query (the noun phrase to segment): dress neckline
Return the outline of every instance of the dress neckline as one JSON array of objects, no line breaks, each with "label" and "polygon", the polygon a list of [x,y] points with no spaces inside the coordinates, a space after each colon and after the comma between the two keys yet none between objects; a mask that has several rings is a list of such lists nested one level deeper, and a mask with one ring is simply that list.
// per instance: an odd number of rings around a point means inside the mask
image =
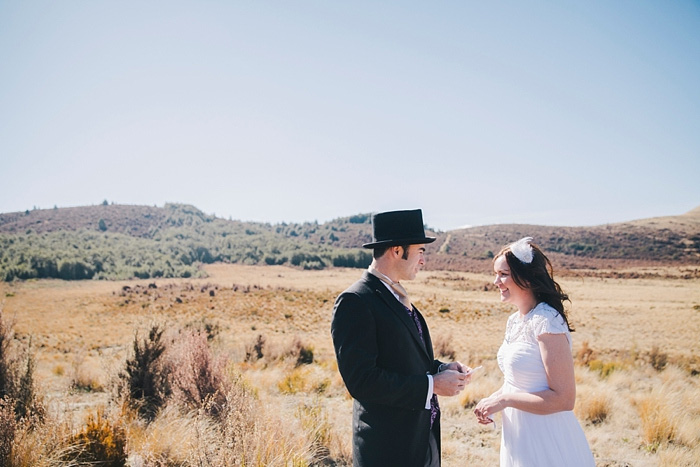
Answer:
[{"label": "dress neckline", "polygon": [[536,305],[525,314],[524,315],[518,311],[518,316],[519,320],[523,322],[530,318],[535,310],[544,302],[538,302]]}]

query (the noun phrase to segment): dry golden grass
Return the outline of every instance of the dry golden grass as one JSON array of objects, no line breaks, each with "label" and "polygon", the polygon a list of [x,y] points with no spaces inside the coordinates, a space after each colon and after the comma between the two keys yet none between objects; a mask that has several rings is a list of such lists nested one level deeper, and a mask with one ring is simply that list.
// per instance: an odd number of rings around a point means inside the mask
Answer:
[{"label": "dry golden grass", "polygon": [[604,392],[597,392],[593,389],[589,388],[585,389],[579,385],[579,396],[576,401],[575,412],[580,421],[589,422],[593,424],[599,424],[605,422],[611,414],[612,404],[609,396]]},{"label": "dry golden grass", "polygon": [[[25,346],[31,338],[37,361],[37,380],[55,420],[63,420],[62,430],[76,433],[82,428],[86,416],[110,401],[109,387],[129,354],[135,333],[157,322],[172,328],[194,327],[211,330],[217,351],[227,354],[253,392],[260,421],[245,435],[267,447],[267,452],[251,453],[273,465],[288,463],[303,465],[326,455],[342,465],[350,459],[352,402],[337,371],[329,330],[334,297],[361,275],[359,270],[302,271],[283,267],[212,265],[207,279],[177,280],[142,281],[92,282],[32,281],[0,285],[3,315],[15,321],[16,338]],[[587,360],[578,357],[576,411],[599,465],[700,465],[700,301],[700,279],[667,269],[656,278],[620,279],[566,277],[560,282],[572,299],[571,318],[577,330],[573,335],[576,355],[588,345]],[[465,364],[485,366],[460,396],[442,399],[443,465],[497,465],[501,432],[477,424],[470,410],[474,403],[500,386],[501,376],[495,358],[511,308],[499,302],[488,275],[423,270],[416,281],[406,284],[414,302],[424,313],[436,344]],[[201,414],[167,409],[149,426],[126,420],[131,463],[145,465],[161,456],[186,465],[224,465],[225,457],[208,446],[218,446],[223,433]],[[314,352],[312,365],[296,365],[300,344]],[[263,335],[262,358],[245,359],[258,337]],[[31,456],[32,449],[18,443],[17,455]],[[230,419],[226,433],[233,437],[237,423]]]}]

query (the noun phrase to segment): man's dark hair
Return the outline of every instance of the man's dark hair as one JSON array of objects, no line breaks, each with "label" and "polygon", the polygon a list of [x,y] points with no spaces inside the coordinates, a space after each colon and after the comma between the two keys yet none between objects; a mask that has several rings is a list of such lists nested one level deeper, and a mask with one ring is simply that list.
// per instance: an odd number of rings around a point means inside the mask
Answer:
[{"label": "man's dark hair", "polygon": [[395,246],[399,246],[403,248],[402,259],[406,260],[408,257],[408,250],[411,245],[393,245],[391,246],[375,248],[373,250],[373,258],[377,259],[384,255],[389,249]]}]

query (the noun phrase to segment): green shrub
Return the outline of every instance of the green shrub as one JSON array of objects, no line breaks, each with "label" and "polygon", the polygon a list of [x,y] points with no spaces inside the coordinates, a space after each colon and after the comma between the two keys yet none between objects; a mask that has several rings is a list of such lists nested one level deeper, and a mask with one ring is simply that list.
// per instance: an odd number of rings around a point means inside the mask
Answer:
[{"label": "green shrub", "polygon": [[150,330],[147,337],[139,341],[138,332],[134,339],[133,348],[133,355],[126,363],[126,367],[120,374],[120,378],[123,384],[122,389],[128,403],[137,410],[140,416],[149,421],[153,420],[158,411],[165,403],[171,393],[170,378],[170,369],[165,363],[163,355],[166,350],[166,346],[162,337],[164,330],[155,324]]}]

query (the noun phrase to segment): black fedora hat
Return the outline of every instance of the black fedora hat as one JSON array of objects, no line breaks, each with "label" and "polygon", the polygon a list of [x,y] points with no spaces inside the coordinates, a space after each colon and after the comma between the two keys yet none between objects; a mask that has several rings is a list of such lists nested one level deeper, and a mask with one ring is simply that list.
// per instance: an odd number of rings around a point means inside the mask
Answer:
[{"label": "black fedora hat", "polygon": [[363,244],[363,248],[379,248],[402,245],[419,244],[430,243],[435,241],[435,237],[426,237],[424,229],[421,209],[412,210],[392,211],[375,214],[372,219],[373,229],[373,242],[369,243]]}]

